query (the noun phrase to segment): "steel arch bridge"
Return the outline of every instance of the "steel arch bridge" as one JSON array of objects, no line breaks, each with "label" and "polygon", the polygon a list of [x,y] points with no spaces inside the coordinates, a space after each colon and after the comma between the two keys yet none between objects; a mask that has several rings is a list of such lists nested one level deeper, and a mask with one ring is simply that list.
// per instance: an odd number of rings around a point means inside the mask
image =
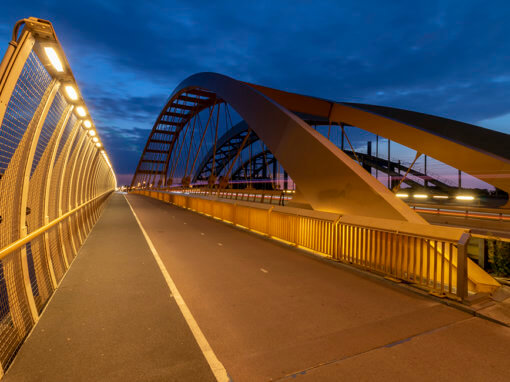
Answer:
[{"label": "steel arch bridge", "polygon": [[[372,168],[389,175],[395,181],[402,179],[402,183],[415,189],[420,189],[424,187],[415,178],[424,179],[438,190],[447,193],[457,189],[453,186],[433,177],[400,163],[373,156],[370,153],[341,149],[354,160],[359,162],[369,173]],[[192,180],[192,184],[197,184],[208,181],[213,172],[212,164],[216,163],[215,173],[221,173],[238,151],[241,143],[248,132],[249,128],[245,122],[241,121],[217,140],[215,151],[214,147],[209,150],[198,166]],[[269,173],[274,176],[276,172],[277,160],[270,150],[266,150],[256,134],[252,133],[245,145],[245,150],[252,145],[260,144],[260,148],[256,154],[249,157],[233,171],[230,178],[232,182],[245,180],[245,183],[262,182],[267,186]],[[401,172],[406,173],[415,177],[414,179],[408,176],[402,177]],[[272,179],[269,184],[274,187],[276,180]]]},{"label": "steel arch bridge", "polygon": [[[297,185],[296,200],[305,202],[316,210],[421,223],[425,222],[390,190],[374,178],[366,169],[375,168],[397,178],[404,171],[404,183],[413,185],[412,175],[420,177],[424,175],[410,167],[377,159],[354,149],[346,135],[351,150],[343,150],[329,139],[332,129],[342,130],[342,142],[345,126],[353,126],[401,144],[416,151],[417,155],[427,155],[484,181],[506,192],[510,192],[510,139],[508,135],[465,123],[425,114],[387,107],[333,101],[281,91],[239,81],[217,73],[200,73],[189,77],[176,87],[154,124],[133,178],[132,186],[144,185],[153,188],[197,185],[226,187],[228,182],[247,178],[246,166],[253,170],[253,161],[265,159],[264,165],[266,173],[270,172],[267,153],[273,158],[271,167],[277,162]],[[433,178],[429,178],[436,190],[448,190],[452,186]],[[257,144],[261,147],[255,154],[243,159],[243,152],[251,151]],[[327,133],[321,134],[313,125],[327,126]],[[235,124],[236,117],[240,122]]]}]

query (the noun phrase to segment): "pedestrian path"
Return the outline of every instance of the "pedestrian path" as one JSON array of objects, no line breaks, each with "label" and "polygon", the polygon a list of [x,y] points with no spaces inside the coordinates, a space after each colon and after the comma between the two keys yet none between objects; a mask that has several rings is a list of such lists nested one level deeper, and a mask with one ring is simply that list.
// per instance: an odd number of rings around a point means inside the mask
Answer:
[{"label": "pedestrian path", "polygon": [[216,381],[212,372],[170,291],[130,208],[123,195],[114,194],[55,294],[34,330],[21,349],[3,380],[7,382],[35,381]]}]

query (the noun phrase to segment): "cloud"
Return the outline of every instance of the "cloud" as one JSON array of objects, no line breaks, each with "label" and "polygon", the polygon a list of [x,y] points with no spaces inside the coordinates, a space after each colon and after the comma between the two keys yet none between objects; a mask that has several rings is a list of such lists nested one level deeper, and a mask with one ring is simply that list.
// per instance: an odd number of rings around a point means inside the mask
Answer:
[{"label": "cloud", "polygon": [[121,128],[111,126],[113,127],[102,127],[100,134],[106,150],[109,153],[115,172],[121,174],[128,174],[134,172],[138,163],[138,161],[150,132],[150,129],[143,129],[134,127],[129,129]]},{"label": "cloud", "polygon": [[[406,2],[354,1],[278,1],[237,2],[223,0],[186,3],[171,1],[144,2],[123,0],[72,2],[28,0],[22,3],[11,2],[0,14],[0,30],[6,42],[16,19],[32,15],[52,20],[102,137],[107,134],[114,164],[125,170],[138,160],[148,132],[167,97],[179,82],[189,75],[202,71],[216,71],[245,81],[335,100],[372,103],[409,109],[474,123],[496,118],[510,113],[510,40],[510,8],[506,1],[440,1],[414,2],[410,7]],[[128,154],[137,158],[120,157]]]},{"label": "cloud", "polygon": [[147,127],[153,127],[148,125],[148,123],[153,123],[161,110],[168,96],[166,95],[153,95],[145,97],[135,96],[124,96],[126,97],[105,94],[89,97],[89,104],[95,115],[99,116],[98,121],[105,125],[110,121],[123,121],[124,123],[137,122],[143,124]]}]

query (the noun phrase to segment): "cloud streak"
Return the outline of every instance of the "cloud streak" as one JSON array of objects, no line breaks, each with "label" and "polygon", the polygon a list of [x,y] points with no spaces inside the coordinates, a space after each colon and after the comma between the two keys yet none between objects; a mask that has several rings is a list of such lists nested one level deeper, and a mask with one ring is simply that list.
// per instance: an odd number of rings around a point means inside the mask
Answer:
[{"label": "cloud streak", "polygon": [[[506,1],[443,1],[413,2],[412,6],[398,1],[381,2],[377,1],[262,1],[253,2],[215,1],[197,1],[188,4],[170,1],[139,2],[126,0],[90,1],[80,4],[44,0],[8,4],[0,16],[0,27],[6,43],[15,20],[32,15],[51,20],[64,47],[102,138],[111,155],[116,171],[126,174],[133,171],[154,120],[174,87],[187,76],[200,71],[215,71],[249,82],[341,101],[362,102],[398,107],[439,115],[476,124],[510,114],[510,34],[510,7]],[[500,122],[492,126],[509,133],[510,128]]]}]

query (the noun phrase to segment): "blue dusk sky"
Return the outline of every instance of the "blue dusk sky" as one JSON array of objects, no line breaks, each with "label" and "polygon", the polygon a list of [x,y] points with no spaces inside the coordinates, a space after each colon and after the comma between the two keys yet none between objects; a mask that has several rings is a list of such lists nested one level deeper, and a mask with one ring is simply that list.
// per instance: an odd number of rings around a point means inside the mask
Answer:
[{"label": "blue dusk sky", "polygon": [[128,0],[88,1],[25,1],[3,1],[0,11],[0,56],[4,53],[17,19],[32,16],[50,20],[54,26],[121,183],[128,183],[156,117],[174,87],[187,76],[202,71],[220,72],[238,79],[290,91],[341,101],[370,103],[408,109],[442,116],[510,133],[510,1],[359,1],[264,1],[132,1]]}]

